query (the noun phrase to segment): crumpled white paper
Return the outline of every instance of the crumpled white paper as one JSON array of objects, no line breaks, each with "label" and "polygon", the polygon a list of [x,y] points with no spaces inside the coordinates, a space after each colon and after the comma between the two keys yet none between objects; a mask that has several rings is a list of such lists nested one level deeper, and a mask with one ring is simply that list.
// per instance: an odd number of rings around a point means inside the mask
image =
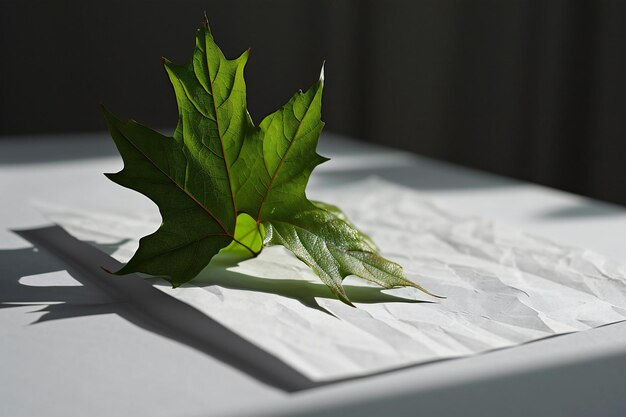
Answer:
[{"label": "crumpled white paper", "polygon": [[[225,269],[217,265],[210,266],[192,283],[173,290],[165,281],[154,280],[159,289],[193,306],[284,361],[313,380],[320,381],[361,375],[446,358],[458,357],[515,345],[558,334],[583,330],[626,319],[626,267],[590,251],[563,246],[484,219],[451,213],[420,197],[417,192],[377,179],[369,179],[362,182],[324,191],[319,197],[342,208],[356,225],[374,238],[385,256],[403,265],[407,276],[432,292],[447,297],[440,301],[412,288],[384,290],[351,276],[344,281],[348,294],[359,308],[352,308],[338,301],[306,266],[281,247],[266,248],[259,257]],[[120,243],[113,256],[124,263],[133,255],[140,237],[155,230],[160,220],[152,213],[132,213],[127,218],[72,209],[38,205],[42,212],[78,238],[101,244]]]}]

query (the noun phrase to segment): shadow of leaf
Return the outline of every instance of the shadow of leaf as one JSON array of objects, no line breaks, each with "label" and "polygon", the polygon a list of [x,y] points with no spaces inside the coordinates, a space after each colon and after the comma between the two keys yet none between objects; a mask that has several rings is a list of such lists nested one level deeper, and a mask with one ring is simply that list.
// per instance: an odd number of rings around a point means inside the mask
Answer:
[{"label": "shadow of leaf", "polygon": [[[38,312],[46,312],[35,323],[74,317],[81,317],[99,314],[115,314],[139,327],[188,346],[220,360],[260,381],[288,392],[294,392],[319,385],[274,356],[238,335],[218,322],[187,304],[164,293],[136,274],[118,277],[105,272],[101,267],[113,270],[119,269],[121,264],[100,250],[74,238],[58,226],[14,231],[32,244],[34,248],[0,250],[0,308],[9,308],[26,305],[43,307]],[[66,270],[81,285],[26,285],[20,282],[22,277]]]},{"label": "shadow of leaf", "polygon": [[[337,299],[327,286],[321,282],[316,282],[299,279],[278,279],[258,277],[229,270],[228,268],[235,265],[236,261],[230,260],[226,257],[218,256],[208,267],[203,270],[199,276],[194,279],[193,284],[197,286],[217,285],[224,288],[238,290],[259,292],[277,295],[297,300],[304,305],[331,315],[331,313],[319,305],[315,298]],[[344,289],[353,303],[431,303],[431,301],[417,300],[400,297],[385,293],[384,288],[368,286],[345,285]]]},{"label": "shadow of leaf", "polygon": [[[43,307],[35,312],[45,312],[32,324],[73,317],[81,317],[102,314],[115,314],[142,328],[191,347],[225,362],[259,380],[288,392],[303,390],[332,382],[317,383],[312,381],[276,357],[236,334],[218,322],[187,304],[164,293],[136,274],[121,277],[113,276],[101,269],[118,270],[122,265],[104,252],[113,253],[122,242],[106,245],[99,249],[73,237],[59,226],[53,226],[15,232],[33,244],[33,248],[0,250],[0,309],[26,305]],[[219,285],[227,288],[268,293],[295,299],[305,305],[330,314],[318,305],[316,298],[337,299],[323,283],[298,280],[261,278],[227,270],[227,264],[216,262],[208,267],[198,279],[197,285]],[[385,294],[381,288],[346,285],[346,289],[350,297],[358,303],[397,302],[410,303],[421,302]],[[19,281],[26,276],[45,274],[58,271],[66,271],[81,285],[45,285],[45,281],[34,285],[27,285]]]}]

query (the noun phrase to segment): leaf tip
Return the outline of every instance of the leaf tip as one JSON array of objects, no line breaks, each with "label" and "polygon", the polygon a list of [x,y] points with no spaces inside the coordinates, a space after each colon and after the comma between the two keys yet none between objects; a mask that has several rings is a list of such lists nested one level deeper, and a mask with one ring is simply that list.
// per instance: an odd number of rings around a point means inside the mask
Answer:
[{"label": "leaf tip", "polygon": [[201,23],[202,27],[204,27],[210,34],[210,29],[208,17],[206,11],[206,9],[203,13],[203,20]]},{"label": "leaf tip", "polygon": [[435,294],[427,290],[423,287],[409,280],[406,280],[410,282],[410,284],[409,285],[421,291],[426,294],[439,299],[446,299],[446,297]]},{"label": "leaf tip", "polygon": [[319,80],[322,85],[324,84],[324,75],[325,63],[326,61],[324,60],[321,67],[320,73]]},{"label": "leaf tip", "polygon": [[161,61],[166,71],[170,77],[175,76],[173,72],[174,71],[174,67],[176,67],[176,64],[175,64],[167,58],[165,57],[161,57]]},{"label": "leaf tip", "polygon": [[247,48],[237,59],[240,63],[246,64],[250,54],[251,50],[251,48]]},{"label": "leaf tip", "polygon": [[120,121],[103,105],[105,104],[100,103],[100,109],[110,130],[114,129],[113,128],[114,123]]},{"label": "leaf tip", "polygon": [[352,302],[351,302],[346,293],[344,289],[340,284],[339,287],[334,289],[337,296],[342,302],[351,307],[357,308],[356,307]]},{"label": "leaf tip", "polygon": [[356,307],[349,298],[348,298],[346,293],[344,291],[343,294],[339,294],[339,299],[345,304],[351,307],[356,308]]}]

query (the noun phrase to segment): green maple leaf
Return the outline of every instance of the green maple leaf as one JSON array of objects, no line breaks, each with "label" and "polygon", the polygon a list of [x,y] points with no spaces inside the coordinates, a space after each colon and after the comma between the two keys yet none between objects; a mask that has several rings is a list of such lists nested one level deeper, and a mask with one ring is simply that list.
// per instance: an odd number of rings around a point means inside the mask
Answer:
[{"label": "green maple leaf", "polygon": [[104,109],[109,129],[124,162],[124,170],[107,176],[119,184],[142,193],[154,201],[160,209],[163,221],[158,231],[141,239],[137,252],[117,274],[136,272],[165,276],[176,286],[193,279],[220,250],[241,251],[255,257],[266,245],[283,245],[309,266],[342,301],[350,303],[342,287],[342,279],[353,274],[386,287],[405,286],[421,287],[404,277],[401,266],[380,256],[371,238],[357,230],[337,207],[307,199],[305,190],[311,173],[316,166],[328,160],[315,152],[322,128],[321,111],[323,76],[308,91],[296,93],[285,106],[265,118],[258,126],[254,126],[246,109],[246,89],[243,72],[249,51],[234,60],[227,60],[215,43],[207,23],[198,30],[192,61],[185,65],[176,65],[164,59],[164,64],[175,91],[179,113],[178,125],[172,137],[166,137],[133,121],[121,121]]},{"label": "green maple leaf", "polygon": [[165,66],[175,90],[179,112],[179,121],[172,138],[166,137],[133,121],[122,122],[105,110],[104,114],[111,134],[123,158],[125,167],[121,172],[107,176],[119,184],[138,191],[152,199],[159,207],[163,220],[161,227],[154,233],[141,239],[138,251],[118,273],[142,272],[169,277],[174,285],[179,285],[195,277],[221,249],[234,240],[237,211],[230,175],[231,167],[241,149],[247,128],[251,123],[247,114],[243,69],[248,55],[247,51],[236,60],[227,60],[213,41],[207,27],[198,30],[193,60],[185,66],[177,66],[165,60]]}]

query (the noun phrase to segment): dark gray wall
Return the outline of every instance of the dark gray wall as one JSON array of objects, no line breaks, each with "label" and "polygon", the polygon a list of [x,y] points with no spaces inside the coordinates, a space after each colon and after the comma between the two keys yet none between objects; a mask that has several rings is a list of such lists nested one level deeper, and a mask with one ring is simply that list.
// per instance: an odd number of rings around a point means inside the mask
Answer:
[{"label": "dark gray wall", "polygon": [[0,6],[0,134],[101,130],[105,128],[97,106],[101,101],[117,114],[156,127],[173,127],[176,113],[173,96],[160,62],[161,55],[181,63],[191,54],[195,29],[206,9],[214,34],[227,55],[233,57],[252,46],[252,54],[246,71],[250,112],[256,121],[285,102],[296,89],[305,88],[316,79],[322,60],[327,60],[324,112],[327,129],[475,167],[626,204],[626,165],[623,161],[626,146],[626,1],[416,1],[292,1],[288,0],[202,1],[32,1],[4,1]]}]

